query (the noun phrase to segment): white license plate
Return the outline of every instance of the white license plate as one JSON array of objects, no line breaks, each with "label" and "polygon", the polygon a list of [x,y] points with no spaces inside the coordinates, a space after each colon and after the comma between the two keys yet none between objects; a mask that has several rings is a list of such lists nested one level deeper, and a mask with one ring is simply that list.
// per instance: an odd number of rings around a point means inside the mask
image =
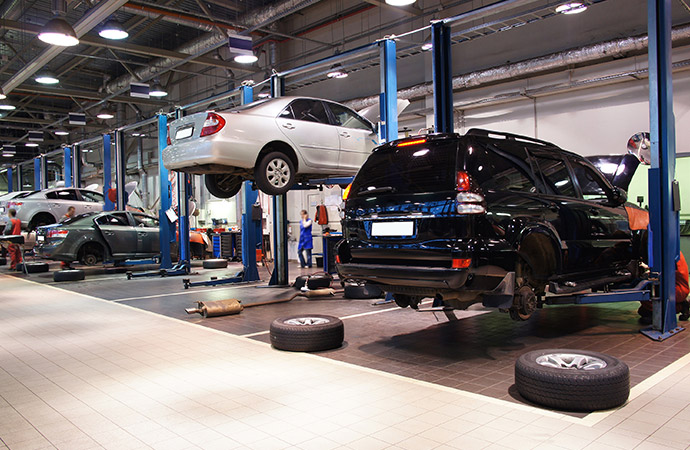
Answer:
[{"label": "white license plate", "polygon": [[379,236],[383,237],[390,236],[414,236],[414,222],[410,221],[404,222],[372,222],[372,236]]},{"label": "white license plate", "polygon": [[194,127],[187,127],[185,128],[177,129],[175,137],[176,140],[183,139],[190,137],[193,133],[193,131]]},{"label": "white license plate", "polygon": [[39,235],[36,237],[37,241],[43,241],[45,240],[45,236],[41,235]]}]

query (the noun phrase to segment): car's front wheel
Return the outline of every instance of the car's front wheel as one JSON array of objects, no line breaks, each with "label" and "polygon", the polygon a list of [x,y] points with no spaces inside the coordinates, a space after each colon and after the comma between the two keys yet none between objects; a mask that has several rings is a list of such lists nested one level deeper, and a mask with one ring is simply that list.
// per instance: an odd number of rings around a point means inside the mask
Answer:
[{"label": "car's front wheel", "polygon": [[204,177],[206,187],[212,195],[218,198],[232,198],[240,191],[242,184],[242,178],[236,175],[226,174],[206,174]]},{"label": "car's front wheel", "polygon": [[295,182],[295,173],[294,164],[288,156],[281,152],[276,151],[266,154],[261,160],[255,169],[255,180],[257,185],[261,191],[269,195],[278,195],[285,194]]}]

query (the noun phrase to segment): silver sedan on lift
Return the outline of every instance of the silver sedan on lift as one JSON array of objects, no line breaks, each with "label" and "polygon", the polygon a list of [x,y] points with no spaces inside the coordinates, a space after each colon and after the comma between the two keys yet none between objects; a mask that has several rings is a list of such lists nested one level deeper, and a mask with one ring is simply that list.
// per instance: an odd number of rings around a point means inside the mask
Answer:
[{"label": "silver sedan on lift", "polygon": [[167,169],[205,175],[205,184],[215,197],[228,198],[236,195],[244,179],[253,179],[263,192],[272,195],[284,194],[294,183],[311,178],[329,176],[353,176],[378,144],[376,126],[352,110],[338,103],[320,99],[300,97],[281,97],[261,100],[240,107],[218,112],[210,111],[193,114],[171,122],[168,131],[169,144],[162,152],[163,164]]}]

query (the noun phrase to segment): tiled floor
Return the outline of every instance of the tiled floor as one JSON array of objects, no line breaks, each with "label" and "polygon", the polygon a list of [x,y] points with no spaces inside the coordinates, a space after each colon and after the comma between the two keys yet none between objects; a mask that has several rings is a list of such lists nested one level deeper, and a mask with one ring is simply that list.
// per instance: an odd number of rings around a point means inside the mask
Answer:
[{"label": "tiled floor", "polygon": [[[494,332],[491,343],[472,351],[490,360],[503,360],[501,342],[507,339],[506,349],[521,352],[537,338],[559,345],[569,343],[569,332],[544,325],[561,322],[558,316],[575,314],[566,307],[549,310],[532,325],[520,324],[497,325],[491,313],[447,324],[402,310],[358,317],[346,323],[348,344],[344,349],[321,356],[281,352],[256,339],[249,339],[125,306],[138,300],[119,303],[96,298],[116,290],[103,280],[82,283],[77,293],[9,276],[0,276],[0,449],[80,448],[247,449],[297,448],[304,449],[350,448],[355,449],[508,448],[519,449],[690,448],[690,356],[677,357],[690,351],[682,334],[660,345],[637,339],[623,310],[600,308],[584,311],[589,327],[571,330],[580,348],[590,348],[616,335],[596,325],[600,321],[619,323],[618,334],[626,336],[624,345],[611,347],[609,352],[639,353],[637,363],[659,356],[658,373],[639,377],[628,404],[617,410],[576,417],[466,391],[442,384],[432,383],[367,367],[366,356],[376,355],[402,366],[404,356],[390,348],[390,342],[418,353],[423,363],[438,370],[451,359],[470,360],[467,349],[448,354],[450,347],[467,348],[481,344],[471,332]],[[395,316],[413,314],[417,332],[397,327]],[[259,315],[244,314],[266,308],[249,309],[236,318],[260,325]],[[331,307],[326,301],[301,300],[293,305]],[[149,292],[155,280],[136,280],[139,290]],[[361,300],[341,306],[362,313]],[[542,333],[522,331],[529,326],[542,326]],[[369,347],[360,341],[367,336],[376,338]],[[441,336],[450,344],[433,349]],[[166,291],[162,284],[159,292],[178,293],[181,287]],[[386,328],[392,339],[379,338]],[[143,300],[165,303],[160,297]],[[185,294],[167,298],[194,298]],[[187,321],[202,321],[189,315]]]}]

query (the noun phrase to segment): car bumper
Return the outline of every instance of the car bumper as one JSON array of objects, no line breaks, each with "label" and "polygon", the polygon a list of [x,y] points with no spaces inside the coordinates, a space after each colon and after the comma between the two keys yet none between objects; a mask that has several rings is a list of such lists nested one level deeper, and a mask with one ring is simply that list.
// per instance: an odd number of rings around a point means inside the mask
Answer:
[{"label": "car bumper", "polygon": [[198,168],[200,173],[203,172],[203,167],[223,166],[237,168],[253,168],[257,155],[244,155],[239,151],[229,150],[229,143],[225,141],[201,138],[192,140],[188,142],[178,142],[163,149],[162,154],[162,160],[165,167],[170,170],[184,170],[196,173],[194,168]]},{"label": "car bumper", "polygon": [[366,264],[349,263],[336,265],[340,279],[351,279],[364,280],[383,285],[402,286],[439,289],[444,290],[448,289],[453,290],[463,287],[467,281],[469,271],[465,269],[446,269],[412,266]]}]

